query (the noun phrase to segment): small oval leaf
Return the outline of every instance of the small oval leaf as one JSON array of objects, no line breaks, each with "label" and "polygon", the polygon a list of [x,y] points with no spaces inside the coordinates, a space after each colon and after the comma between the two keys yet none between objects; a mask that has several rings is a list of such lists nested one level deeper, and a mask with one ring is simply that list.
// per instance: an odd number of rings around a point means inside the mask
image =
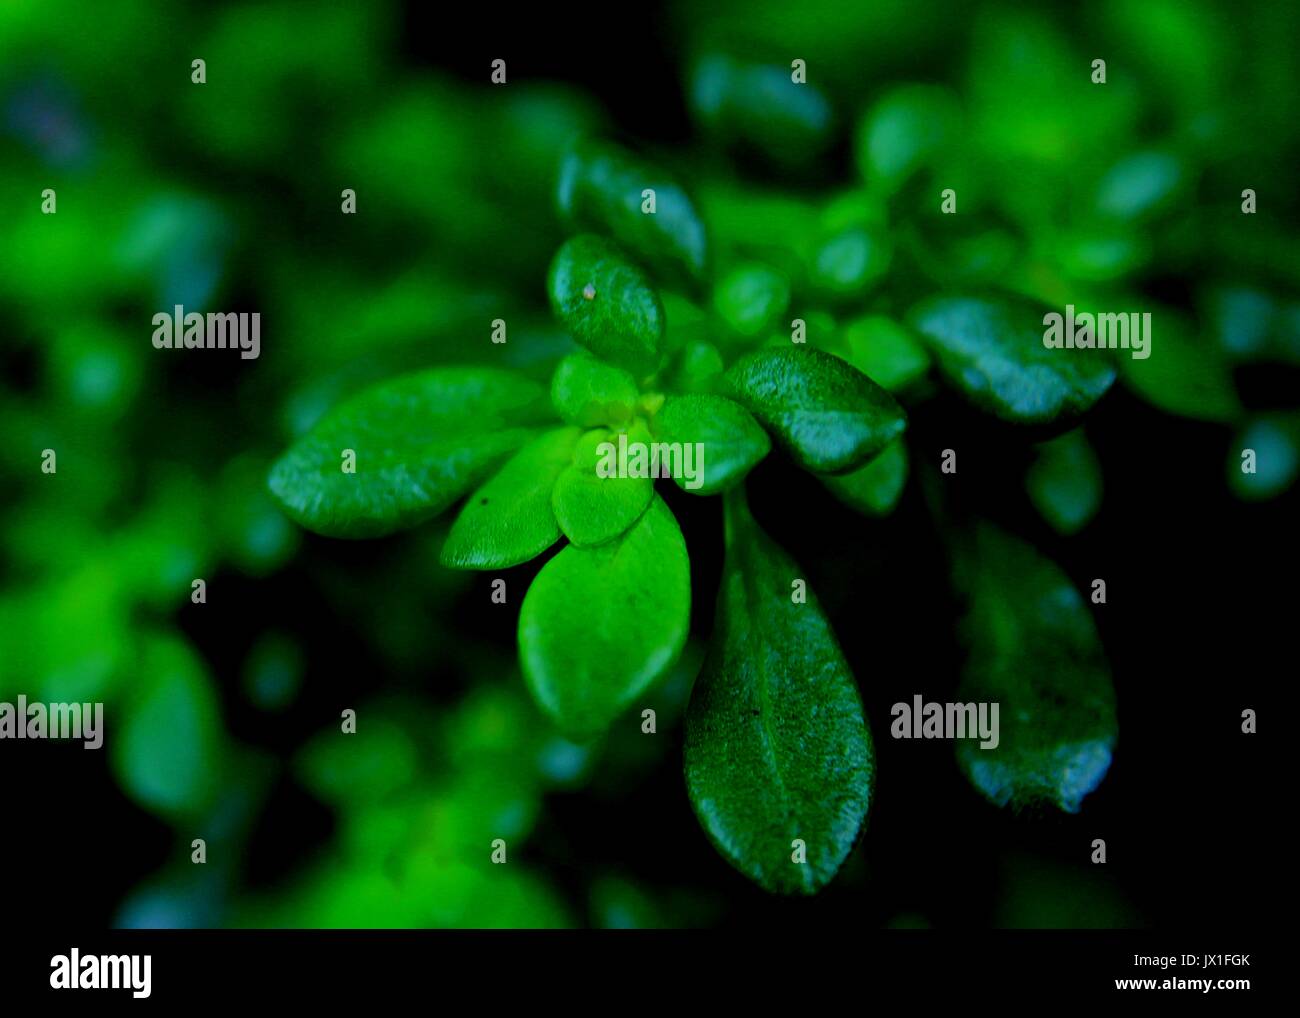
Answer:
[{"label": "small oval leaf", "polygon": [[[733,866],[771,892],[813,894],[832,879],[860,836],[870,802],[874,770],[873,748],[857,687],[827,620],[810,590],[801,604],[792,599],[792,581],[801,578],[800,568],[752,521],[739,488],[726,496],[727,556],[718,600],[716,629],[709,654],[694,687],[686,718],[684,761],[689,795],[697,816],[713,844]],[[792,841],[802,840],[807,861],[794,861]]]},{"label": "small oval leaf", "polygon": [[[656,271],[695,282],[705,279],[709,262],[708,242],[704,224],[687,192],[664,171],[607,140],[587,139],[575,146],[562,162],[558,188],[558,203],[562,215],[577,228],[604,231]],[[654,213],[646,212],[646,190],[654,192]]]},{"label": "small oval leaf", "polygon": [[494,465],[534,434],[528,426],[550,416],[542,388],[526,378],[498,369],[451,367],[409,375],[366,390],[332,410],[273,464],[268,481],[270,490],[288,515],[301,525],[325,536],[355,538],[380,536],[416,524],[441,512],[481,479]]},{"label": "small oval leaf", "polygon": [[640,395],[635,379],[626,371],[604,362],[584,351],[579,351],[564,358],[557,367],[552,380],[551,394],[553,406],[564,421],[582,427],[615,426],[630,420]]},{"label": "small oval leaf", "polygon": [[653,480],[649,474],[648,455],[644,461],[645,472],[637,471],[632,443],[639,443],[644,449],[649,437],[643,427],[637,427],[626,435],[629,451],[625,475],[619,476],[620,435],[605,429],[597,429],[582,435],[575,448],[571,464],[558,475],[552,495],[554,515],[563,533],[576,545],[586,547],[604,544],[622,535],[643,514],[653,497]]},{"label": "small oval leaf", "polygon": [[905,430],[906,415],[893,396],[842,359],[818,350],[791,348],[765,348],[741,358],[725,374],[730,394],[759,420],[806,470],[834,474],[855,467],[878,453]]},{"label": "small oval leaf", "polygon": [[690,617],[690,572],[686,546],[675,519],[663,500],[656,498],[634,527],[618,541],[595,548],[565,547],[542,568],[525,596],[519,618],[519,646],[526,683],[541,709],[567,734],[583,739],[600,733],[675,662],[685,642]]},{"label": "small oval leaf", "polygon": [[549,273],[548,290],[554,313],[579,343],[601,358],[640,376],[657,368],[666,322],[660,298],[645,273],[613,243],[592,235],[580,235],[565,242],[555,256]]},{"label": "small oval leaf", "polygon": [[734,486],[770,452],[770,438],[750,413],[734,401],[714,395],[699,394],[669,398],[656,419],[659,440],[668,443],[682,443],[685,463],[685,446],[692,443],[699,450],[693,461],[697,478],[673,475],[676,483],[685,490],[702,495],[716,494]]},{"label": "small oval leaf", "polygon": [[564,428],[544,434],[523,447],[491,479],[470,496],[451,529],[441,553],[441,564],[452,568],[475,569],[507,568],[525,562],[542,553],[561,536],[552,508],[552,494],[559,474],[572,463],[573,449],[579,435],[577,428]]},{"label": "small oval leaf", "polygon": [[1117,372],[1107,350],[1050,348],[1044,345],[1046,307],[1019,297],[940,296],[923,301],[909,312],[909,321],[931,349],[945,378],[975,406],[1008,422],[1027,425],[1064,427],[1088,411],[1113,384]]}]

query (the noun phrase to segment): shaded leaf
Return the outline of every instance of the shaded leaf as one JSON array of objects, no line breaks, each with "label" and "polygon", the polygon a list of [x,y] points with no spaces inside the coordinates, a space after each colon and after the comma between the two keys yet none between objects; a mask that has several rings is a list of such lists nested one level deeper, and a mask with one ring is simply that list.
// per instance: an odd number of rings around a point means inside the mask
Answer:
[{"label": "shaded leaf", "polygon": [[[857,688],[827,620],[810,590],[805,604],[792,601],[792,581],[802,576],[798,566],[757,527],[739,489],[726,496],[727,556],[718,600],[716,629],[709,654],[693,689],[686,720],[684,759],[688,792],[697,816],[716,849],[738,870],[771,892],[810,894],[817,892],[834,877],[863,830],[872,790],[875,756]],[[794,862],[792,841],[804,841],[807,862]]]},{"label": "shaded leaf", "polygon": [[1044,316],[1050,310],[1028,300],[1011,297],[938,296],[923,301],[908,314],[909,324],[921,335],[935,356],[945,378],[975,406],[1011,423],[1031,425],[1061,425],[1078,418],[1095,404],[1114,382],[1116,371],[1107,351],[1092,349],[1057,349],[1044,346]]},{"label": "shaded leaf", "polygon": [[758,419],[805,469],[833,474],[853,467],[875,455],[902,433],[907,423],[903,410],[890,394],[845,361],[821,351],[791,347],[762,349],[739,359],[724,376],[731,395]]},{"label": "shaded leaf", "polygon": [[1055,805],[1065,812],[1078,812],[1083,798],[1099,784],[1108,770],[1118,731],[1113,683],[1095,625],[1086,603],[1061,570],[1024,543],[984,523],[958,561],[958,579],[970,602],[961,632],[969,651],[955,700],[999,705],[998,746],[985,749],[976,738],[958,741],[958,761],[972,785],[997,806]]},{"label": "shaded leaf", "polygon": [[851,472],[840,475],[820,475],[819,479],[840,501],[859,512],[869,516],[884,516],[892,512],[900,499],[906,483],[909,463],[906,445],[901,438],[895,440],[876,456]]},{"label": "shaded leaf", "polygon": [[[290,517],[306,528],[331,537],[376,537],[413,525],[442,511],[480,480],[496,463],[531,436],[527,425],[546,419],[547,409],[541,387],[519,376],[497,369],[452,367],[412,374],[366,390],[331,411],[274,463],[269,476],[269,489]],[[343,453],[355,451],[355,473],[343,472]]]},{"label": "shaded leaf", "polygon": [[1033,503],[1045,520],[1058,532],[1067,536],[1076,533],[1090,521],[1100,506],[1102,494],[1101,464],[1081,428],[1036,446],[1037,457],[1027,473],[1026,488]]}]

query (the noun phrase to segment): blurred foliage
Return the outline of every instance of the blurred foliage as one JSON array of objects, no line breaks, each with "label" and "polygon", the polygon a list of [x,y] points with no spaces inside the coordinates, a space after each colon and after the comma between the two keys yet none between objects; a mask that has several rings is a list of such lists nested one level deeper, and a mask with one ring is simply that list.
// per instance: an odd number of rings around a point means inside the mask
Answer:
[{"label": "blurred foliage", "polygon": [[[593,175],[622,173],[616,160],[578,167],[570,206],[555,209],[555,184],[575,140],[612,127],[600,97],[563,83],[514,78],[501,90],[397,59],[402,19],[395,3],[193,5],[153,0],[10,0],[0,6],[0,396],[1,448],[0,699],[103,700],[111,723],[109,765],[124,799],[171,826],[177,857],[121,903],[122,925],[459,926],[654,926],[717,922],[708,887],[648,889],[635,873],[555,874],[529,853],[550,795],[577,790],[597,803],[610,782],[644,774],[663,739],[579,745],[561,737],[531,703],[511,656],[449,620],[472,581],[437,565],[443,531],[407,534],[360,579],[325,562],[275,505],[263,482],[272,457],[347,397],[402,370],[483,360],[492,318],[511,322],[493,361],[545,385],[574,343],[548,312],[543,281],[570,217],[619,231],[618,214],[582,191]],[[1119,358],[1120,386],[1162,412],[1221,428],[1228,491],[1252,503],[1282,496],[1300,471],[1295,392],[1249,391],[1242,373],[1300,365],[1300,244],[1293,171],[1300,148],[1295,12],[1286,5],[1178,0],[1102,4],[1095,19],[1067,10],[941,4],[921,17],[910,3],[676,3],[667,18],[682,64],[681,96],[696,132],[676,156],[708,226],[713,266],[691,236],[655,239],[682,277],[662,296],[676,392],[706,392],[740,351],[788,340],[788,318],[805,321],[809,346],[843,358],[896,394],[912,413],[934,395],[932,357],[903,312],[936,290],[996,286],[1054,306],[1157,309],[1152,358]],[[230,727],[232,710],[281,718],[330,666],[328,638],[271,628],[235,647],[200,633],[191,581],[206,577],[209,603],[301,570],[331,614],[366,635],[377,675],[353,737],[324,715],[278,758]],[[1074,534],[1104,508],[1099,458],[1080,429],[1037,445],[1022,493],[1057,532]],[[272,889],[254,885],[236,862],[285,781],[329,809],[334,831]],[[1056,897],[1077,876],[1039,862],[1006,866],[997,921],[1011,926],[1135,921],[1109,888]],[[149,316],[176,303],[190,310],[260,310],[268,329],[259,361],[152,349]],[[860,472],[824,478],[831,490],[869,516],[893,511],[909,473],[901,441]],[[435,705],[399,681],[428,671],[434,646],[470,681]],[[694,644],[660,688],[662,730],[673,729],[701,658]],[[1011,660],[992,638],[979,643],[984,678],[1004,676]],[[1002,620],[1010,589],[980,599],[976,611]],[[215,672],[199,645],[221,645],[235,665]],[[189,866],[188,843],[207,837],[210,865]],[[991,627],[1022,650],[1023,619]],[[512,865],[490,865],[492,839],[507,839]],[[341,188],[355,188],[359,215],[340,216]],[[809,89],[789,85],[794,58],[807,62]],[[939,190],[955,188],[959,215],[941,215]],[[207,60],[207,84],[190,84],[191,57]],[[1098,54],[1109,61],[1104,87],[1088,77]],[[1257,192],[1259,213],[1241,214],[1244,187]],[[42,214],[42,189],[56,190],[57,215]],[[40,471],[44,449],[57,451],[57,474]],[[1257,473],[1240,471],[1244,448],[1257,453]]]}]

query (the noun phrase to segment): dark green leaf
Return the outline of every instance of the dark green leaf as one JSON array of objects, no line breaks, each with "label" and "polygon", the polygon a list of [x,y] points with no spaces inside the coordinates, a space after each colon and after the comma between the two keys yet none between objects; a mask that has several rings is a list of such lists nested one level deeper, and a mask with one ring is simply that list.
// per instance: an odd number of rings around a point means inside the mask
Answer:
[{"label": "dark green leaf", "polygon": [[[332,410],[274,464],[269,475],[269,488],[287,513],[305,528],[332,537],[375,537],[408,527],[443,511],[533,433],[524,426],[545,420],[548,410],[542,389],[525,378],[493,368],[439,368],[397,379],[366,390]],[[344,450],[355,451],[355,473],[344,472]]]},{"label": "dark green leaf", "polygon": [[997,805],[1019,808],[1044,803],[1077,813],[1083,798],[1099,784],[1109,767],[1118,731],[1113,684],[1093,619],[1084,600],[1062,571],[1027,545],[984,523],[959,560],[959,580],[969,599],[969,610],[961,629],[969,651],[956,696],[958,702],[999,704],[998,746],[980,749],[980,739],[964,739],[958,742],[958,758],[964,772],[979,791]]},{"label": "dark green leaf", "polygon": [[165,813],[193,813],[208,805],[215,791],[225,749],[217,696],[205,668],[189,645],[173,637],[148,635],[144,640],[136,681],[119,736],[112,740],[113,760],[120,783],[130,796],[146,808]]},{"label": "dark green leaf", "polygon": [[908,456],[905,444],[901,438],[895,440],[880,453],[863,465],[848,473],[840,475],[823,475],[819,478],[838,499],[850,507],[868,516],[884,516],[892,512],[901,497],[908,475]]},{"label": "dark green leaf", "polygon": [[[617,459],[620,435],[607,429],[597,429],[582,435],[574,449],[572,463],[558,475],[552,495],[554,515],[562,531],[575,544],[583,547],[604,544],[624,533],[643,514],[653,497],[653,481],[648,472],[642,476],[619,476]],[[628,443],[647,443],[650,437],[643,427],[636,427],[626,434]]]},{"label": "dark green leaf", "polygon": [[659,441],[671,443],[699,443],[702,447],[702,464],[697,460],[697,470],[702,471],[702,483],[693,488],[694,480],[675,476],[674,480],[682,488],[701,495],[712,495],[732,487],[766,456],[770,449],[770,441],[766,432],[742,406],[726,398],[712,395],[688,395],[667,399],[656,420]]},{"label": "dark green leaf", "polygon": [[1119,366],[1125,383],[1147,402],[1169,413],[1200,420],[1223,422],[1235,420],[1243,411],[1233,383],[1231,367],[1217,345],[1195,334],[1192,323],[1180,314],[1167,309],[1152,311],[1152,333],[1150,355],[1144,359],[1134,359],[1120,350]]},{"label": "dark green leaf", "polygon": [[650,373],[657,365],[664,335],[665,319],[659,296],[644,272],[615,245],[595,235],[582,235],[566,241],[556,254],[549,273],[548,290],[553,311],[577,341],[599,357],[639,375]]},{"label": "dark green leaf", "polygon": [[708,133],[725,144],[743,145],[747,151],[759,151],[776,163],[787,166],[804,166],[817,159],[828,143],[834,118],[829,102],[814,85],[793,81],[790,67],[743,64],[722,55],[713,55],[701,60],[693,71],[690,93],[692,111]]},{"label": "dark green leaf", "polygon": [[686,546],[673,515],[661,499],[655,498],[635,526],[619,540],[594,548],[566,547],[545,565],[525,595],[519,618],[519,645],[526,683],[542,710],[566,732],[581,739],[601,732],[672,665],[684,646],[690,615],[690,572]]},{"label": "dark green leaf", "polygon": [[[561,166],[557,198],[562,215],[578,227],[606,232],[645,263],[659,271],[698,282],[706,276],[709,257],[705,227],[689,196],[669,175],[614,144],[590,138],[573,148]],[[655,212],[644,212],[646,189],[654,192]]]},{"label": "dark green leaf", "polygon": [[910,311],[909,322],[930,346],[946,379],[976,406],[1004,420],[1019,424],[1060,426],[1074,420],[1091,408],[1113,383],[1116,372],[1108,351],[1093,349],[1057,349],[1044,346],[1045,314],[1051,310],[1025,299],[1009,297],[945,297],[928,298]]},{"label": "dark green leaf", "polygon": [[583,351],[565,357],[558,366],[552,380],[551,395],[554,408],[566,422],[587,428],[603,425],[615,426],[630,420],[637,403],[639,392],[635,379],[626,371],[605,363]]},{"label": "dark green leaf", "polygon": [[[732,865],[769,891],[814,894],[832,879],[859,838],[869,806],[874,770],[872,742],[855,681],[812,591],[804,604],[792,599],[793,581],[803,578],[798,566],[756,526],[738,489],[727,495],[727,557],[718,601],[716,629],[709,655],[693,689],[686,721],[684,760],[688,790],[696,814],[712,842]],[[807,862],[794,862],[795,839],[804,842]]]},{"label": "dark green leaf", "polygon": [[1095,514],[1100,505],[1102,493],[1101,469],[1095,453],[1081,429],[1077,429],[1037,446],[1037,457],[1026,476],[1026,488],[1036,508],[1052,527],[1063,535],[1071,535],[1082,529]]},{"label": "dark green leaf", "polygon": [[455,568],[482,569],[506,568],[525,562],[542,553],[561,536],[552,508],[552,494],[560,473],[570,466],[579,431],[572,427],[546,433],[522,448],[493,477],[469,498],[451,529],[441,553],[441,564]]},{"label": "dark green leaf", "polygon": [[903,410],[889,393],[841,359],[817,350],[795,348],[765,348],[739,359],[725,375],[731,394],[769,430],[802,467],[816,472],[835,473],[851,468],[874,456],[903,432],[907,422]]}]

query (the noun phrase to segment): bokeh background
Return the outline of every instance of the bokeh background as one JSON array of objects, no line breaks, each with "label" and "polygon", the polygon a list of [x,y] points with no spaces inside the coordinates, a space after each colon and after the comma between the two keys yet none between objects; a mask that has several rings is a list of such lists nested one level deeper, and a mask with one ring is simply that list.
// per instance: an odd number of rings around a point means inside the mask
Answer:
[{"label": "bokeh background", "polygon": [[[773,926],[812,921],[870,926],[1158,926],[1252,922],[1265,911],[1248,878],[1278,850],[1275,798],[1255,739],[1240,734],[1240,710],[1268,712],[1295,659],[1285,626],[1294,567],[1300,342],[1296,11],[1293,5],[1189,0],[1054,6],[731,2],[490,14],[411,2],[192,4],[158,0],[8,0],[0,15],[0,699],[105,701],[106,747],[0,742],[5,808],[0,858],[11,915],[129,926]],[[720,506],[664,487],[693,555],[693,638],[684,659],[656,693],[660,733],[579,746],[560,738],[530,704],[514,659],[517,602],[539,562],[511,573],[512,604],[491,605],[488,576],[445,571],[437,561],[445,520],[379,542],[337,542],[301,533],[280,514],[263,487],[268,462],[343,395],[409,367],[492,358],[543,380],[571,344],[545,308],[545,268],[563,236],[553,208],[555,162],[574,135],[605,130],[670,162],[723,218],[814,208],[863,188],[862,125],[892,88],[917,81],[947,87],[967,116],[960,234],[940,234],[935,213],[893,196],[899,255],[868,306],[888,315],[951,283],[1001,283],[1056,303],[1101,295],[1170,313],[1145,371],[1132,365],[1084,430],[1051,453],[990,427],[938,390],[912,416],[912,454],[919,462],[960,441],[960,502],[1037,545],[1083,589],[1103,575],[1111,599],[1095,612],[1117,686],[1121,738],[1109,775],[1077,815],[1011,815],[984,802],[959,774],[949,745],[889,740],[890,704],[951,693],[962,661],[948,552],[915,482],[888,520],[864,521],[776,456],[750,479],[755,515],[798,560],[828,610],[862,690],[879,754],[879,778],[866,836],[835,883],[814,901],[775,900],[731,871],[704,839],[684,794],[677,720],[710,630],[720,559]],[[758,68],[803,59],[829,113],[776,132],[760,98],[726,131],[701,114],[692,74],[710,54]],[[261,312],[262,356],[153,350],[151,315],[178,303],[187,309]],[[1259,476],[1235,469],[1243,444],[1261,450]],[[358,736],[337,736],[342,709],[359,711]],[[491,347],[488,322],[509,319],[509,344]],[[509,865],[488,863],[494,837],[509,840]],[[508,85],[489,86],[490,61],[507,60]],[[1088,863],[1093,837],[1108,842],[1107,866]],[[340,215],[342,188],[357,190],[358,215]],[[191,838],[207,839],[207,865],[190,864]],[[1240,214],[1244,187],[1258,192],[1258,214]],[[1108,62],[1106,86],[1088,81],[1095,57]],[[42,189],[57,190],[58,213],[41,214]],[[57,450],[58,474],[40,473],[44,448]],[[207,580],[207,604],[190,603],[193,578]],[[190,83],[192,59],[206,60],[207,84]]]}]

